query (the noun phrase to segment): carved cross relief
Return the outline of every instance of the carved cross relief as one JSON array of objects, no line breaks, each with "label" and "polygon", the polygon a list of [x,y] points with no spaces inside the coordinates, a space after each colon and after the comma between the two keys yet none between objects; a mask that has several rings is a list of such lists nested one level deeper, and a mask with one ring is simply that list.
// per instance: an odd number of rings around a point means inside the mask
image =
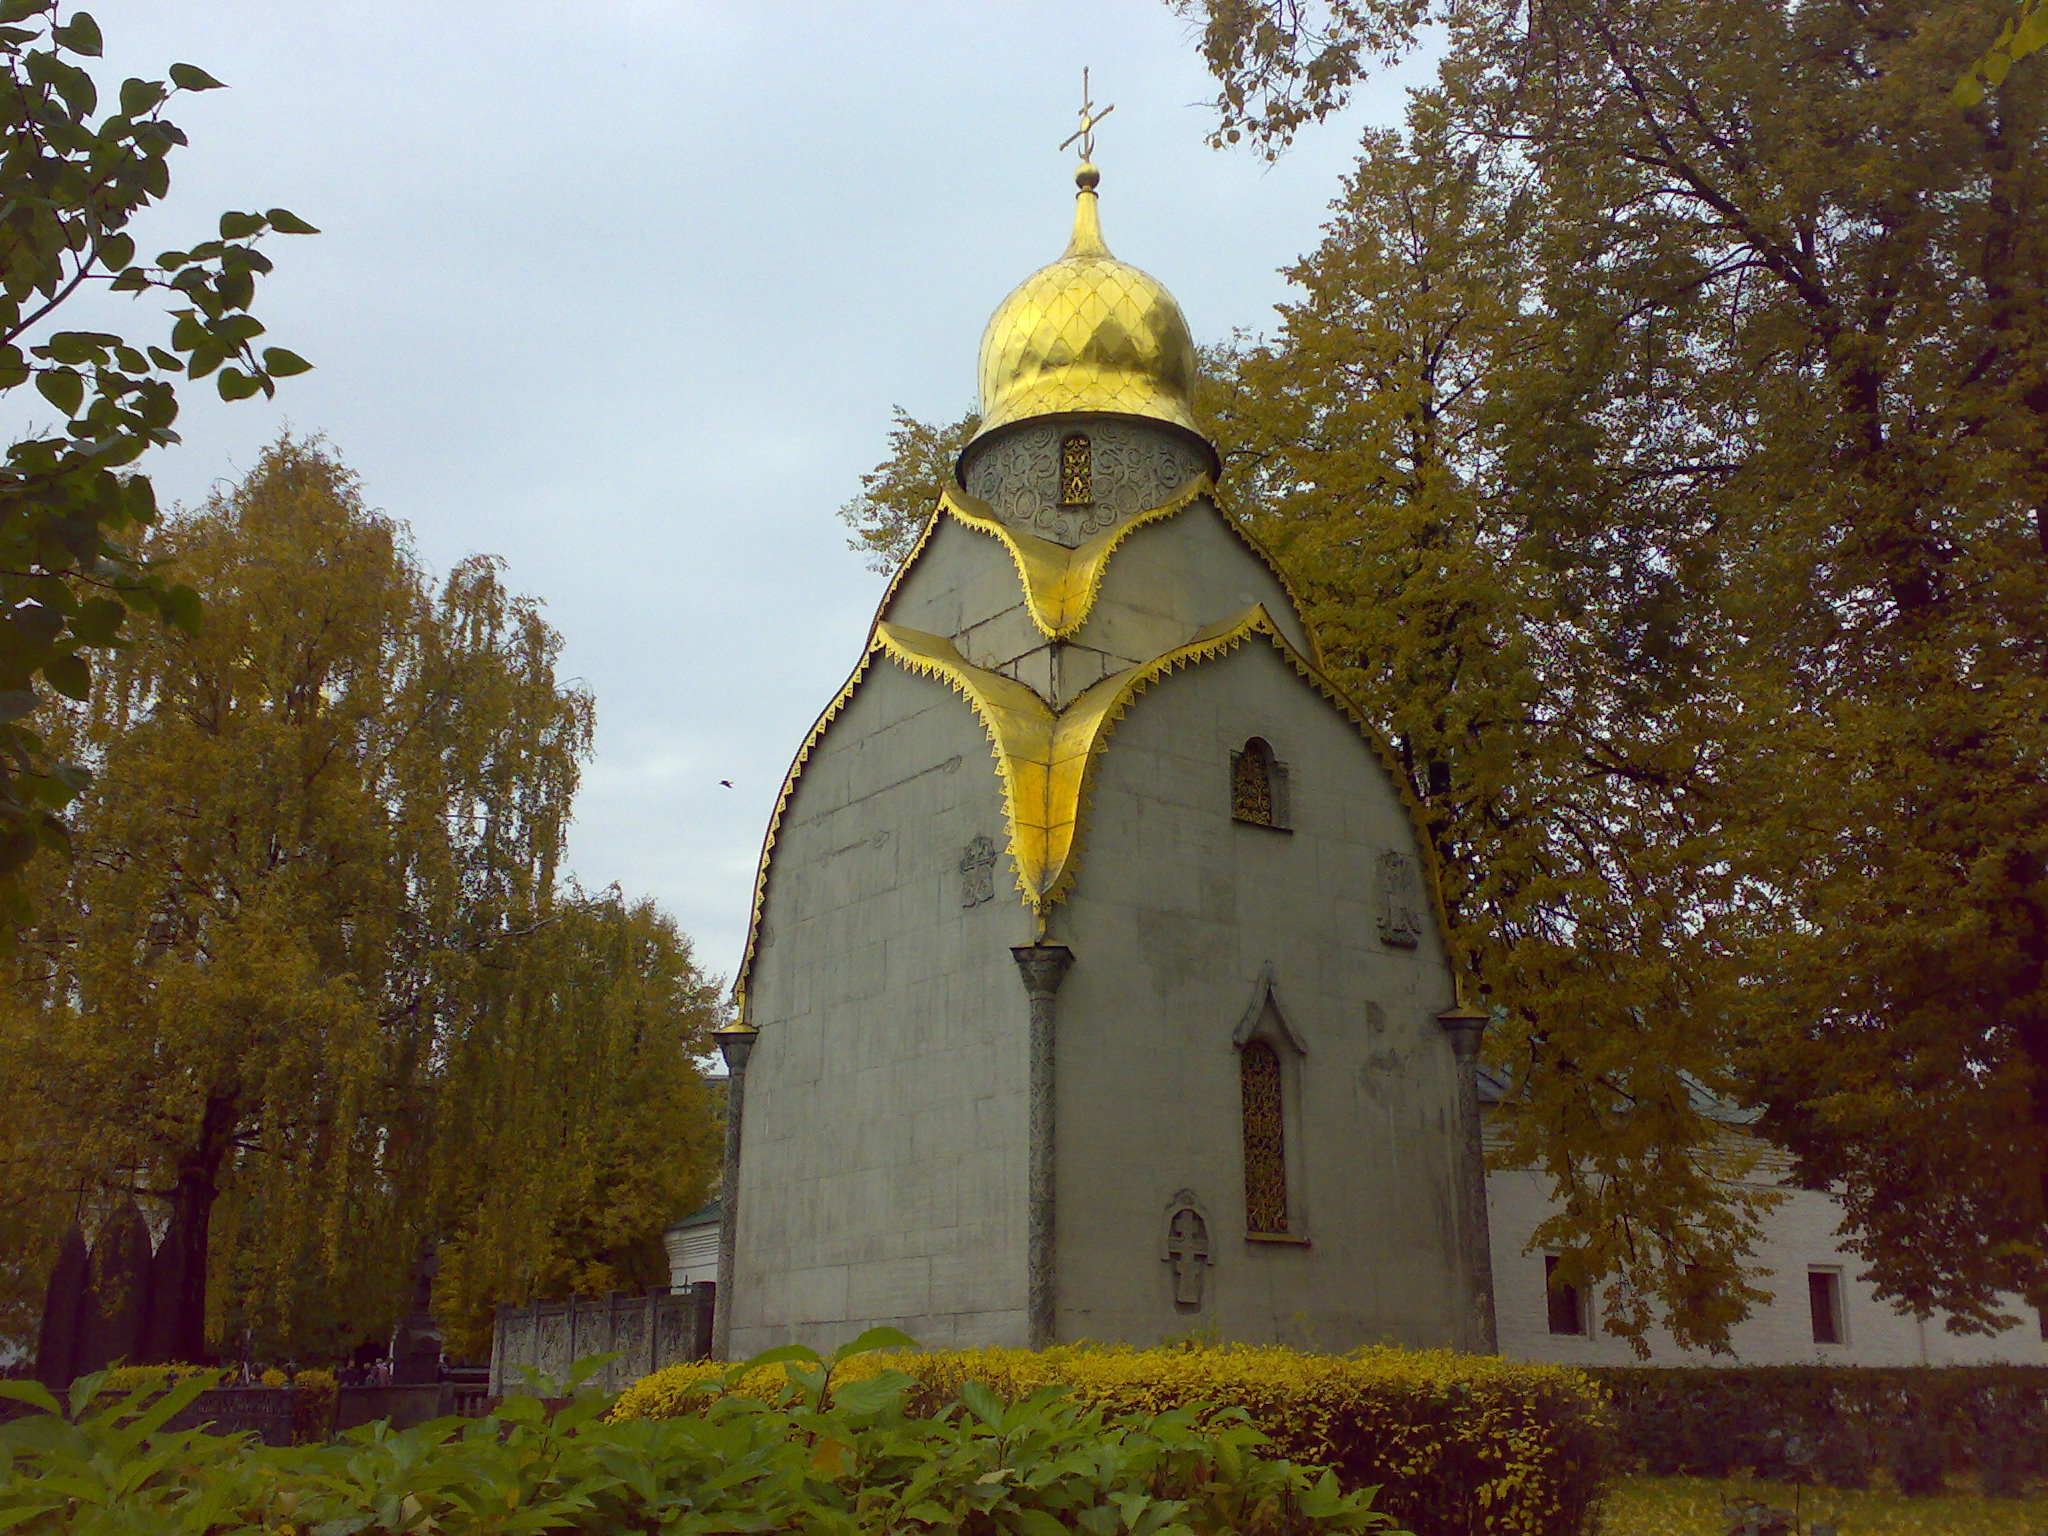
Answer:
[{"label": "carved cross relief", "polygon": [[1423,896],[1419,868],[1415,859],[1405,854],[1390,851],[1380,855],[1377,865],[1378,931],[1383,942],[1397,947],[1414,948],[1419,944],[1424,925]]},{"label": "carved cross relief", "polygon": [[1202,1305],[1206,1266],[1213,1264],[1207,1218],[1191,1189],[1178,1191],[1167,1209],[1161,1259],[1170,1266],[1174,1301],[1177,1307],[1197,1309]]}]

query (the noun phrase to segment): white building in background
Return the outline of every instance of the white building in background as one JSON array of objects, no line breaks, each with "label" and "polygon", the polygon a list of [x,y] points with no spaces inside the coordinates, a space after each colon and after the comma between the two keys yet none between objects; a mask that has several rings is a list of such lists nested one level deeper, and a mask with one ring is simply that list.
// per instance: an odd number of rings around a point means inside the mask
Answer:
[{"label": "white building in background", "polygon": [[671,1289],[680,1292],[693,1283],[717,1281],[720,1227],[722,1220],[722,1204],[716,1200],[683,1217],[663,1231],[663,1240],[669,1262]]},{"label": "white building in background", "polygon": [[[1498,1345],[1508,1357],[1577,1365],[1827,1364],[1885,1366],[2003,1363],[2048,1364],[2048,1325],[2019,1297],[2008,1297],[2004,1309],[2020,1321],[1998,1336],[1952,1334],[1938,1317],[1924,1323],[1876,1297],[1873,1286],[1858,1277],[1863,1264],[1840,1243],[1843,1206],[1829,1194],[1791,1188],[1782,1204],[1762,1217],[1763,1234],[1754,1257],[1772,1273],[1759,1283],[1774,1296],[1732,1330],[1733,1358],[1680,1349],[1662,1329],[1650,1332],[1650,1359],[1640,1360],[1627,1340],[1601,1331],[1599,1295],[1551,1282],[1559,1252],[1530,1248],[1531,1234],[1556,1209],[1545,1175],[1523,1170],[1495,1170],[1486,1175]],[[1775,1182],[1789,1172],[1789,1158],[1767,1153],[1755,1177]],[[1482,1071],[1481,1104],[1498,1102],[1502,1083]]]}]

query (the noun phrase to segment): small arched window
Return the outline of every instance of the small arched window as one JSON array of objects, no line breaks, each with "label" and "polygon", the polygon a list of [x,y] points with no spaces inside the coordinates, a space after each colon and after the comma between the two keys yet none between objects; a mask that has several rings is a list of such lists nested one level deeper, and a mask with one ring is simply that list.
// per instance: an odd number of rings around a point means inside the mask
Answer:
[{"label": "small arched window", "polygon": [[1282,829],[1288,826],[1285,766],[1277,760],[1268,744],[1262,738],[1254,737],[1246,741],[1242,749],[1231,756],[1232,819],[1246,824]]},{"label": "small arched window", "polygon": [[1061,445],[1059,473],[1060,506],[1089,506],[1094,501],[1092,485],[1092,450],[1090,439],[1085,434],[1075,433],[1065,437]]},{"label": "small arched window", "polygon": [[1246,1219],[1247,1232],[1264,1235],[1287,1235],[1289,1227],[1284,1108],[1281,1063],[1274,1045],[1263,1039],[1250,1039],[1240,1047]]}]

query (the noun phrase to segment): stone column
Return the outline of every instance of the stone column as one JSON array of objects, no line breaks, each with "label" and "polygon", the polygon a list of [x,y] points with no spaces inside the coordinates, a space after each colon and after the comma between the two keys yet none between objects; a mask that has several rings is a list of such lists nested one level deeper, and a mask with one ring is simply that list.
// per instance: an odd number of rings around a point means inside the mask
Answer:
[{"label": "stone column", "polygon": [[1477,1352],[1498,1353],[1498,1348],[1490,1254],[1490,1238],[1482,1131],[1476,1077],[1481,1041],[1490,1016],[1486,1011],[1461,1006],[1438,1014],[1436,1019],[1449,1037],[1454,1053],[1459,1128],[1460,1132],[1458,1198],[1461,1210],[1455,1227],[1465,1251],[1463,1267],[1468,1306],[1467,1347]]},{"label": "stone column", "polygon": [[738,1024],[715,1032],[714,1036],[728,1069],[725,1135],[720,1190],[721,1217],[719,1239],[717,1289],[713,1299],[714,1314],[711,1348],[714,1359],[727,1359],[734,1298],[735,1233],[739,1209],[739,1185],[745,1072],[758,1032],[753,1026]]},{"label": "stone column", "polygon": [[1074,956],[1067,946],[1041,944],[1012,947],[1029,1001],[1029,1161],[1027,1195],[1027,1321],[1029,1346],[1041,1349],[1053,1341],[1055,1322],[1054,1256],[1056,1103],[1055,1096],[1055,997]]}]

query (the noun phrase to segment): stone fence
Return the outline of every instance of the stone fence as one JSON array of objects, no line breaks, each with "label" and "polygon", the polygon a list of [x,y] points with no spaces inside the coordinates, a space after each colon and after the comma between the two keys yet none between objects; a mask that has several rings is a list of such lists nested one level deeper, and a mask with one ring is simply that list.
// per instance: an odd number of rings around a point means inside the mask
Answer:
[{"label": "stone fence", "polygon": [[579,1297],[518,1309],[501,1307],[496,1314],[489,1389],[493,1396],[530,1390],[525,1372],[534,1372],[557,1388],[566,1384],[576,1361],[595,1355],[617,1356],[585,1385],[616,1393],[642,1377],[668,1365],[709,1357],[716,1286],[703,1281],[678,1292],[652,1290],[643,1295],[617,1291],[603,1297]]},{"label": "stone fence", "polygon": [[164,1425],[167,1431],[205,1429],[216,1436],[248,1432],[261,1444],[290,1447],[294,1442],[297,1389],[290,1387],[238,1386],[213,1388],[203,1392]]}]

